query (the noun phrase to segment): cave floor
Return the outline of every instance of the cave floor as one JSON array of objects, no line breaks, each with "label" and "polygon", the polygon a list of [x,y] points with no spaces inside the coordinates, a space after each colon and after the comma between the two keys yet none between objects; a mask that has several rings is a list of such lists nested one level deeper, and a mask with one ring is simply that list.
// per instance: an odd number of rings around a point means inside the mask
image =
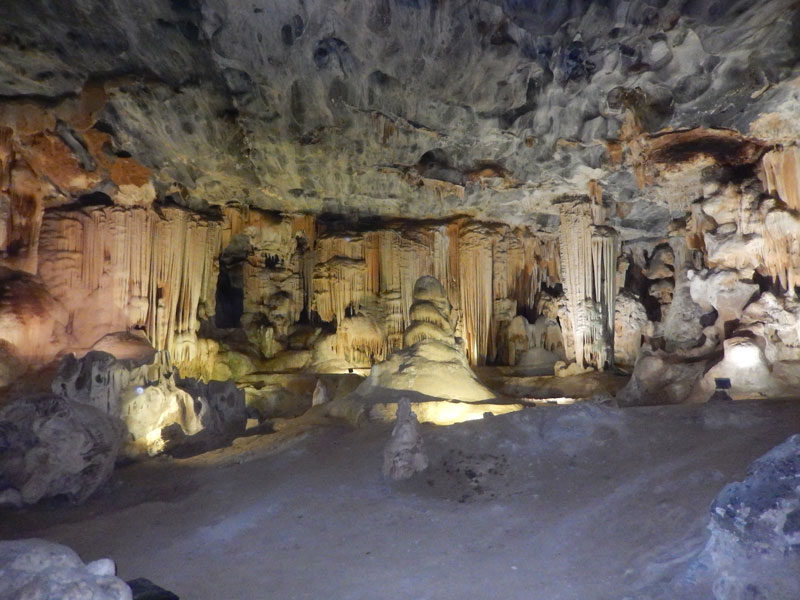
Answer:
[{"label": "cave floor", "polygon": [[186,599],[319,599],[487,598],[550,600],[711,598],[709,583],[697,556],[707,540],[708,505],[726,482],[743,478],[747,464],[800,429],[800,402],[782,400],[713,405],[689,405],[617,409],[588,403],[540,407],[447,427],[422,426],[431,467],[408,482],[390,483],[381,477],[382,450],[392,426],[380,423],[353,430],[311,415],[287,423],[273,435],[244,437],[230,447],[189,459],[158,459],[118,469],[107,489],[80,508],[55,504],[0,513],[1,538],[40,537],[70,545],[86,560],[113,557],[123,579],[146,577]]}]

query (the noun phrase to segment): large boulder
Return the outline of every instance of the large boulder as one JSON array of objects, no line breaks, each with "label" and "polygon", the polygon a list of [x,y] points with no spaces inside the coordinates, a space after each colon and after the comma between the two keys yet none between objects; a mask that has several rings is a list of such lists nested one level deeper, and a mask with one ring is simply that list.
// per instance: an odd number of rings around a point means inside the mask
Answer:
[{"label": "large boulder", "polygon": [[630,381],[618,394],[616,398],[620,405],[625,406],[664,404],[675,404],[687,401],[702,377],[707,363],[703,360],[687,359],[660,351],[647,351],[642,354],[635,365]]},{"label": "large boulder", "polygon": [[7,600],[37,600],[56,599],[83,600],[132,600],[132,592],[127,584],[115,576],[115,564],[109,559],[102,559],[85,564],[75,552],[66,546],[39,539],[25,539],[9,541],[0,541],[0,598]]},{"label": "large boulder", "polygon": [[0,410],[0,485],[19,493],[7,492],[5,497],[17,497],[21,503],[32,504],[46,497],[63,496],[76,503],[83,502],[110,477],[123,438],[123,428],[117,420],[93,407],[52,395],[18,399]]},{"label": "large boulder", "polygon": [[743,600],[747,599],[794,600],[800,597],[800,435],[794,435],[753,463],[743,481],[729,484],[720,493],[711,505],[710,538],[704,553],[714,575],[713,589],[716,600]]}]

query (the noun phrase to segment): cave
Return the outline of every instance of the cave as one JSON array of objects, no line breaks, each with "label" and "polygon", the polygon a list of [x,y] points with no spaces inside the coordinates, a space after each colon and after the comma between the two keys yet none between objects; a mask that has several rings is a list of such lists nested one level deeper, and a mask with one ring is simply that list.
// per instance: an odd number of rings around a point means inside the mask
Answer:
[{"label": "cave", "polygon": [[795,0],[704,2],[680,0],[460,0],[207,0],[72,2],[4,0],[0,30],[0,599],[89,597],[106,600],[254,598],[447,598],[699,600],[798,600],[800,591],[800,8]]}]

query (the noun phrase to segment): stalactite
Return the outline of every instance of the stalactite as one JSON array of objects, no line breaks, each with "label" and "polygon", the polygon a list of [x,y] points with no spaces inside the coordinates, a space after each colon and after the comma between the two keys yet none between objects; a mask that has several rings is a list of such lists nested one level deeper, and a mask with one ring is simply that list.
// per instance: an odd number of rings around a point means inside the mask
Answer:
[{"label": "stalactite", "polygon": [[102,207],[71,211],[52,211],[45,214],[40,247],[40,273],[55,297],[59,298],[71,314],[74,335],[82,345],[91,345],[102,333],[142,325],[156,349],[171,351],[175,361],[190,360],[194,344],[186,344],[187,336],[193,340],[198,326],[198,308],[213,313],[216,284],[216,259],[220,250],[221,232],[219,223],[173,207],[162,208],[161,213],[139,208]]},{"label": "stalactite", "polygon": [[768,152],[763,156],[762,161],[766,188],[769,193],[776,193],[792,210],[800,210],[800,147],[793,146],[791,147],[778,149]]},{"label": "stalactite", "polygon": [[326,262],[317,264],[314,270],[314,295],[312,307],[324,321],[336,321],[338,325],[343,322],[349,308],[358,308],[359,302],[365,295],[366,264],[362,259],[358,259],[335,256]]},{"label": "stalactite", "polygon": [[362,366],[368,366],[385,359],[388,353],[387,337],[384,331],[371,319],[364,315],[357,315],[343,320],[337,330],[333,348],[336,354],[351,364]]},{"label": "stalactite", "polygon": [[616,274],[617,240],[615,232],[611,228],[593,226],[592,205],[588,202],[577,201],[561,204],[560,245],[562,272],[562,280],[567,301],[568,325],[565,329],[565,335],[571,336],[571,344],[565,344],[569,358],[573,358],[569,353],[574,353],[574,359],[581,368],[591,364],[602,369],[606,361],[613,362],[613,333]]},{"label": "stalactite", "polygon": [[459,264],[459,274],[461,297],[461,309],[463,314],[466,349],[467,356],[472,364],[483,364],[488,351],[490,330],[493,311],[492,250],[492,243],[484,228],[474,223],[462,228],[459,244],[460,251]]}]

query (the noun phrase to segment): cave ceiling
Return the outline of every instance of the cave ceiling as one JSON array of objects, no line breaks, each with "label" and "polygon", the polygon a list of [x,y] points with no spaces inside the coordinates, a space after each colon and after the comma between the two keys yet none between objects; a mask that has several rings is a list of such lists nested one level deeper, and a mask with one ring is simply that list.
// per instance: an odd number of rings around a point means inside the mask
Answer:
[{"label": "cave ceiling", "polygon": [[[700,196],[709,170],[748,168],[768,147],[800,137],[800,11],[797,0],[696,1],[378,0],[124,0],[92,1],[4,0],[0,30],[0,120],[13,121],[18,131],[34,106],[57,116],[51,126],[90,173],[98,167],[88,129],[104,133],[104,152],[136,162],[160,195],[196,209],[236,201],[269,210],[360,216],[442,217],[460,215],[553,228],[558,224],[558,198],[602,191],[616,226],[628,238],[665,228],[687,208],[682,204]],[[103,191],[103,177],[87,178],[52,201],[66,203],[78,192]],[[63,105],[90,104],[83,127],[66,117]]]}]

